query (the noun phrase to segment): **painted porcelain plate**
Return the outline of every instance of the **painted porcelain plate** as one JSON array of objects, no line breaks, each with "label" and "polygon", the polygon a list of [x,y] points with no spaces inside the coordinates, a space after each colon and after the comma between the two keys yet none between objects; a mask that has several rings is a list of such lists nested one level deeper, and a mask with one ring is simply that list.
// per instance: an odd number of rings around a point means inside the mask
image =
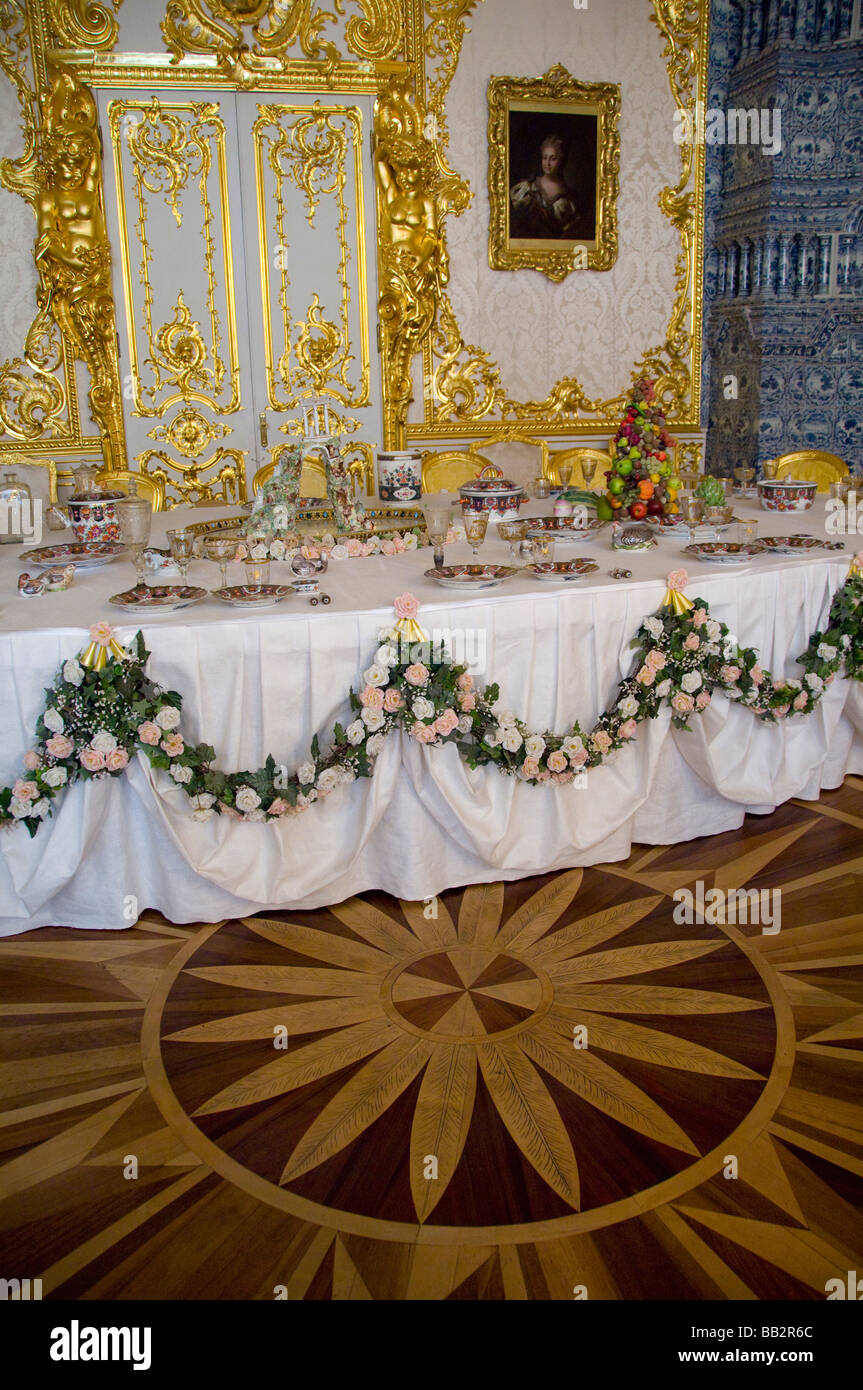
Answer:
[{"label": "painted porcelain plate", "polygon": [[136,587],[113,596],[108,600],[111,604],[128,612],[155,611],[172,611],[189,606],[207,597],[206,589],[181,584],[169,585]]},{"label": "painted porcelain plate", "polygon": [[806,535],[791,535],[793,536],[759,538],[760,544],[770,553],[780,555],[797,555],[806,553],[820,547],[822,543],[818,538]]},{"label": "painted porcelain plate", "polygon": [[685,547],[684,553],[694,559],[714,563],[732,565],[746,563],[764,552],[761,541],[746,543],[716,541],[691,544]]},{"label": "painted porcelain plate", "polygon": [[579,558],[568,561],[542,562],[525,565],[526,572],[539,581],[555,583],[575,580],[587,574],[597,571],[599,567],[597,563],[586,559]]},{"label": "painted porcelain plate", "polygon": [[545,516],[529,519],[528,538],[535,539],[553,536],[556,541],[583,543],[594,539],[608,523],[598,518],[592,518],[580,524],[572,517]]},{"label": "painted porcelain plate", "polygon": [[490,564],[464,564],[426,570],[425,577],[432,579],[444,587],[463,590],[473,590],[495,586],[519,572],[514,567]]},{"label": "painted porcelain plate", "polygon": [[214,590],[213,596],[231,606],[247,609],[256,609],[273,606],[295,591],[292,585],[265,584],[254,588],[242,585]]},{"label": "painted porcelain plate", "polygon": [[70,542],[46,546],[25,552],[19,557],[20,561],[41,568],[72,565],[82,570],[96,568],[108,563],[125,550],[123,545],[113,542]]}]

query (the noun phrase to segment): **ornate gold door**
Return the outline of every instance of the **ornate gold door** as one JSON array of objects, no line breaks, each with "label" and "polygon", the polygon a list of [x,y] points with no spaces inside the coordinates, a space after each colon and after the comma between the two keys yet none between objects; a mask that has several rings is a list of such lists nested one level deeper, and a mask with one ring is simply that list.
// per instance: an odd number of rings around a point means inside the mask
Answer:
[{"label": "ornate gold door", "polygon": [[163,480],[171,503],[222,498],[235,503],[249,495],[256,470],[271,461],[310,399],[327,400],[331,422],[349,433],[361,458],[380,438],[380,395],[377,350],[372,351],[371,328],[376,291],[373,186],[368,134],[371,114],[370,98],[279,94],[271,102],[254,93],[180,91],[102,91],[99,103],[105,147],[106,206],[111,243],[129,465]]}]

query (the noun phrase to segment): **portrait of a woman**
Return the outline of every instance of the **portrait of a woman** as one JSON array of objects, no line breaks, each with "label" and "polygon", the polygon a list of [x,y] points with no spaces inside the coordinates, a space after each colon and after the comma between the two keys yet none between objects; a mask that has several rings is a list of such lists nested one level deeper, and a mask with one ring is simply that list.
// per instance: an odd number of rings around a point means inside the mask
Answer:
[{"label": "portrait of a woman", "polygon": [[564,133],[562,129],[547,128],[543,135],[526,146],[523,138],[528,132],[511,129],[511,153],[519,156],[514,161],[528,175],[512,183],[509,190],[509,239],[592,241],[596,234],[594,202],[569,180],[578,177],[583,160],[572,157],[571,132]]}]

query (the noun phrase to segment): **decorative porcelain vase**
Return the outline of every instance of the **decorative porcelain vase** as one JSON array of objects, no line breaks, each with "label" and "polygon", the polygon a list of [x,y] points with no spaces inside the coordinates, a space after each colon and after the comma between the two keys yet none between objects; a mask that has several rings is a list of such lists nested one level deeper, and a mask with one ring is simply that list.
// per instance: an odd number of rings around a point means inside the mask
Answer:
[{"label": "decorative porcelain vase", "polygon": [[115,504],[124,499],[125,493],[96,490],[72,496],[67,505],[71,526],[77,540],[86,543],[112,541],[120,541],[120,526]]},{"label": "decorative porcelain vase", "polygon": [[402,450],[403,451],[377,452],[377,484],[378,494],[382,502],[414,502],[420,500],[422,493],[422,484],[421,455],[418,451]]}]

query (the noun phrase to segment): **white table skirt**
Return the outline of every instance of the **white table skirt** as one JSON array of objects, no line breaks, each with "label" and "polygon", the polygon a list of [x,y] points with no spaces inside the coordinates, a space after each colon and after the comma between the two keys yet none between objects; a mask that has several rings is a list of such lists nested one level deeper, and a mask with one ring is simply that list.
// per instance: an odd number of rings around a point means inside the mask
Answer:
[{"label": "white table skirt", "polygon": [[[747,812],[767,813],[792,796],[812,798],[863,767],[863,695],[858,684],[837,678],[814,715],[771,726],[719,695],[689,733],[673,730],[668,713],[640,727],[633,743],[588,776],[587,786],[530,787],[487,768],[470,771],[452,748],[425,749],[399,734],[389,736],[372,777],[341,788],[303,814],[264,826],[217,817],[203,824],[193,821],[185,793],[140,757],[125,777],[100,779],[72,786],[34,840],[19,826],[0,835],[0,936],[47,924],[109,929],[126,927],[139,911],[154,907],[178,923],[269,909],[317,907],[372,888],[416,900],[455,886],[625,858],[633,842],[664,844],[738,828]],[[376,648],[378,629],[392,621],[391,597],[409,589],[421,599],[424,628],[476,629],[486,637],[486,669],[479,679],[501,684],[501,702],[537,729],[565,730],[575,717],[589,729],[632,669],[631,638],[662,600],[666,572],[682,563],[679,543],[665,536],[656,552],[628,557],[613,554],[603,540],[584,548],[602,567],[591,579],[558,590],[517,578],[502,589],[467,598],[444,591],[423,577],[430,552],[331,564],[325,583],[334,603],[313,610],[300,597],[256,615],[225,612],[213,602],[137,624],[118,614],[117,633],[125,641],[142,625],[154,679],[184,696],[183,728],[189,738],[214,743],[220,768],[259,767],[269,751],[292,770],[306,757],[311,737],[348,718],[347,689],[358,686]],[[131,578],[122,561],[79,579],[67,594],[6,602],[0,622],[0,717],[4,731],[0,776],[5,784],[17,775],[44,697],[60,661],[82,650],[89,622],[117,614],[104,601]],[[848,572],[849,552],[759,561],[743,572],[690,564],[689,595],[701,594],[744,646],[755,646],[774,675],[800,673],[794,664]],[[762,533],[823,532],[823,509],[794,518],[760,515]],[[10,546],[0,560],[2,593],[11,595],[18,569]],[[634,570],[632,582],[611,582],[606,571],[621,562]],[[202,561],[192,569],[191,581],[213,584],[214,569]],[[504,559],[504,547],[497,540],[486,545],[487,558]]]}]

